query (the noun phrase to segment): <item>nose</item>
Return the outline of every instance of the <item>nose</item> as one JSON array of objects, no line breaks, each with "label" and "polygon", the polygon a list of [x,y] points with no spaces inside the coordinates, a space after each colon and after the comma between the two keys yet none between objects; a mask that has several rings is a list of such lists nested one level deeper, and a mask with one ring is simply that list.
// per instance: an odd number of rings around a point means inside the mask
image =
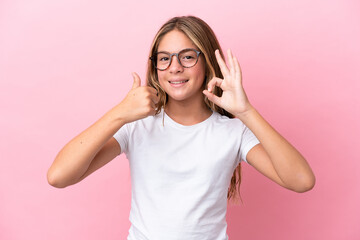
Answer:
[{"label": "nose", "polygon": [[178,72],[182,72],[183,70],[183,66],[181,65],[179,60],[177,56],[175,55],[173,55],[170,63],[169,70],[170,72],[174,73]]}]

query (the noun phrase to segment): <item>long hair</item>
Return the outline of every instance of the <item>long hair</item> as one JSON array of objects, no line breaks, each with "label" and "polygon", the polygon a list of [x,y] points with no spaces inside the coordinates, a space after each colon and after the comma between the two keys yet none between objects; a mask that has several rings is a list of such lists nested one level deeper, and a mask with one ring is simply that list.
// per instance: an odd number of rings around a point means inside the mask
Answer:
[{"label": "long hair", "polygon": [[[219,49],[221,56],[224,57],[221,47],[214,33],[207,23],[199,18],[192,16],[183,16],[181,17],[175,17],[167,21],[160,29],[154,38],[149,55],[149,59],[154,55],[157,52],[159,44],[164,36],[171,31],[176,29],[184,33],[203,54],[200,56],[205,58],[205,80],[203,86],[203,90],[207,86],[209,81],[214,77],[224,78],[216,59],[215,50]],[[167,101],[167,93],[162,88],[159,83],[156,69],[150,60],[148,61],[147,73],[146,77],[148,86],[154,87],[157,91],[160,99],[156,106],[156,114],[158,114],[165,105]],[[239,164],[234,171],[228,191],[227,198],[229,199],[236,200],[238,194],[240,197],[241,169],[241,164]],[[232,119],[235,116],[211,102],[205,95],[204,97],[204,103],[211,109]],[[222,89],[216,86],[212,93],[218,96],[222,96]]]}]

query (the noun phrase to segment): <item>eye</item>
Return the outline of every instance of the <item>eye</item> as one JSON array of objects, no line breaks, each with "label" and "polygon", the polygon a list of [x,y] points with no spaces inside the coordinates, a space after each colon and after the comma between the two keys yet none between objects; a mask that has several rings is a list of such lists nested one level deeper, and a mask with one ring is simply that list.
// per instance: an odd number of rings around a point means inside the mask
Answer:
[{"label": "eye", "polygon": [[194,59],[194,56],[190,55],[186,55],[182,58],[187,60]]},{"label": "eye", "polygon": [[181,61],[192,62],[196,60],[197,58],[197,54],[194,50],[190,49],[186,49],[182,51],[181,51],[179,55],[180,55],[180,57]]},{"label": "eye", "polygon": [[157,61],[160,62],[167,62],[171,59],[170,58],[169,54],[161,52],[157,54]]},{"label": "eye", "polygon": [[158,61],[169,61],[169,57],[162,57],[158,59],[160,60]]}]

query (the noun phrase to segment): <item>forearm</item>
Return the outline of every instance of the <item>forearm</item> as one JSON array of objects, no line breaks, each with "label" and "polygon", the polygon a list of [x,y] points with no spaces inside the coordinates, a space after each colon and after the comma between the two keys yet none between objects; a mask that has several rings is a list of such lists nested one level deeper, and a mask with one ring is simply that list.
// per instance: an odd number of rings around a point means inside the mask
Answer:
[{"label": "forearm", "polygon": [[56,157],[48,172],[48,179],[51,184],[60,187],[67,186],[76,183],[87,170],[92,161],[96,155],[103,146],[116,132],[119,129],[126,123],[121,116],[121,111],[118,110],[119,106],[116,106],[88,128],[74,138],[63,147]]},{"label": "forearm", "polygon": [[284,138],[252,107],[249,110],[242,114],[237,116],[255,135],[258,139],[268,155],[277,174],[287,188],[292,189],[310,188],[314,184],[315,178],[311,169],[304,157]]},{"label": "forearm", "polygon": [[159,100],[157,92],[154,88],[145,86],[141,88],[141,81],[139,76],[133,72],[134,81],[132,89],[128,93],[126,97],[117,105],[96,122],[69,142],[63,148],[58,154],[49,170],[47,175],[49,183],[56,187],[64,187],[75,183],[113,159],[116,155],[120,153],[117,143],[113,141],[109,141],[114,134],[125,124],[131,122],[156,114],[155,106]]}]

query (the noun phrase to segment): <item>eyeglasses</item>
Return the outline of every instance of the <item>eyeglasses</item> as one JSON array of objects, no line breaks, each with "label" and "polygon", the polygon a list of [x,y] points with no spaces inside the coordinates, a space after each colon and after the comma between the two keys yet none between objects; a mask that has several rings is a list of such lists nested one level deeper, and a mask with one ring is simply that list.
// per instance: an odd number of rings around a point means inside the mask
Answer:
[{"label": "eyeglasses", "polygon": [[161,71],[162,71],[166,70],[171,64],[173,55],[174,56],[176,56],[179,63],[182,67],[186,68],[190,68],[194,66],[195,66],[198,61],[199,56],[201,52],[197,50],[189,48],[185,49],[184,49],[177,53],[173,53],[171,54],[167,52],[164,51],[155,53],[150,59],[153,63],[155,68]]}]

